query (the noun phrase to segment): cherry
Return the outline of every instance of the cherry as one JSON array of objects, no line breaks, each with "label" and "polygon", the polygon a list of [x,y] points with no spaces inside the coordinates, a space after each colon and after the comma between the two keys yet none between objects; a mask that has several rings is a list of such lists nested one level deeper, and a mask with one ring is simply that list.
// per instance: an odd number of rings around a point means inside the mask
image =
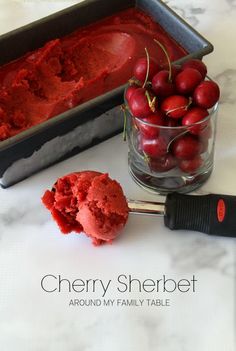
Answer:
[{"label": "cherry", "polygon": [[[178,73],[179,74],[182,70],[182,69],[181,65],[175,64],[171,64],[171,80],[174,81],[174,80]],[[169,65],[164,65],[163,68],[163,70],[168,70],[169,72],[170,67],[169,69]]]},{"label": "cherry", "polygon": [[192,173],[196,171],[196,170],[202,166],[203,162],[202,158],[200,156],[196,156],[195,158],[188,160],[181,160],[178,165],[180,169],[184,172],[188,173]]},{"label": "cherry", "polygon": [[138,88],[132,93],[130,98],[129,101],[129,106],[130,110],[133,115],[134,116],[139,118],[146,117],[156,110],[156,99],[151,96],[149,101],[148,95],[149,96],[150,96],[147,90],[143,88]]},{"label": "cherry", "polygon": [[183,69],[189,68],[193,68],[199,71],[202,76],[202,79],[205,79],[207,72],[207,68],[206,66],[201,60],[197,59],[189,59],[189,60],[183,63],[182,66]]},{"label": "cherry", "polygon": [[147,138],[144,136],[142,136],[141,141],[141,148],[145,154],[151,157],[152,158],[158,158],[164,156],[167,152],[167,148],[168,144],[165,138],[161,136],[151,139]]},{"label": "cherry", "polygon": [[175,81],[176,88],[179,94],[191,94],[199,83],[202,81],[202,77],[201,73],[197,70],[193,68],[186,68],[176,76]]},{"label": "cherry", "polygon": [[152,80],[152,88],[154,92],[158,97],[163,98],[167,97],[174,94],[175,92],[175,86],[171,80],[169,78],[169,71],[166,70],[162,70],[155,74]]},{"label": "cherry", "polygon": [[131,97],[135,90],[136,91],[138,87],[139,86],[133,85],[130,86],[126,89],[125,96],[127,102],[129,103],[129,101]]},{"label": "cherry", "polygon": [[137,133],[136,136],[135,145],[138,152],[142,154],[142,135],[141,133]]},{"label": "cherry", "polygon": [[158,126],[163,126],[165,123],[164,117],[163,113],[159,110],[158,110],[153,114],[151,114],[147,117],[142,118],[142,121],[140,121],[136,120],[136,125],[142,134],[149,138],[153,138],[158,136],[159,134],[160,128],[159,130]]},{"label": "cherry", "polygon": [[[147,57],[143,57],[139,59],[138,59],[134,67],[133,72],[134,77],[138,80],[143,83],[145,81],[148,67],[147,62]],[[150,57],[149,58],[149,69],[148,80],[152,80],[153,76],[157,73],[160,68],[158,64],[154,58]]]},{"label": "cherry", "polygon": [[179,65],[172,65],[171,67],[171,71],[172,81],[174,81],[176,76],[182,71],[182,67]]},{"label": "cherry", "polygon": [[150,169],[157,172],[165,172],[170,170],[176,167],[177,162],[176,161],[172,154],[168,153],[166,155],[158,159],[150,159],[149,164]]},{"label": "cherry", "polygon": [[200,154],[202,147],[201,143],[196,137],[189,135],[184,135],[175,140],[171,146],[173,154],[176,158],[180,159],[184,159],[188,160],[193,158]]},{"label": "cherry", "polygon": [[209,139],[205,138],[201,138],[199,139],[201,142],[201,152],[200,152],[201,154],[206,152],[207,150],[208,152],[209,143]]},{"label": "cherry", "polygon": [[[205,109],[198,107],[191,107],[193,108],[189,109],[185,115],[182,120],[182,125],[185,126],[190,126],[188,129],[191,133],[197,135],[205,128],[208,123],[208,121],[202,123],[198,123],[199,122],[209,115],[208,111]],[[192,125],[196,123],[198,124],[194,126],[191,126]]]},{"label": "cherry", "polygon": [[166,57],[168,66],[168,69],[164,68],[158,76],[158,74],[153,77],[152,84],[153,91],[161,98],[165,98],[166,97],[174,94],[175,92],[175,87],[172,81],[173,73],[172,71],[177,71],[177,65],[174,69],[172,64],[168,53],[165,47],[162,43],[155,39],[154,40],[154,41],[162,50]]},{"label": "cherry", "polygon": [[179,120],[171,118],[170,118],[166,116],[165,119],[165,126],[168,127],[172,128],[173,127],[178,127],[179,125]]},{"label": "cherry", "polygon": [[165,119],[165,127],[169,127],[165,129],[163,127],[163,131],[168,139],[168,140],[170,143],[173,138],[177,137],[178,134],[183,133],[184,129],[183,127],[181,128],[175,128],[177,127],[181,127],[180,120],[181,119],[176,119],[170,118],[166,116]]},{"label": "cherry", "polygon": [[209,142],[210,137],[211,139],[212,133],[212,129],[210,124],[209,124],[199,133],[198,137],[200,141],[202,146],[201,153],[203,153],[207,151],[208,150]]},{"label": "cherry", "polygon": [[203,81],[202,83],[198,85],[194,91],[193,95],[193,99],[194,103],[200,107],[207,109],[208,109],[214,106],[219,99],[220,93],[219,87],[215,82],[211,81]]},{"label": "cherry", "polygon": [[179,95],[173,95],[168,97],[162,102],[161,107],[162,111],[164,111],[167,115],[168,116],[172,118],[178,118],[176,119],[183,117],[187,112],[188,106],[189,108],[190,103],[189,99],[183,96]]},{"label": "cherry", "polygon": [[200,131],[199,136],[200,139],[210,139],[212,136],[212,129],[210,123],[208,123],[205,127],[205,128]]}]

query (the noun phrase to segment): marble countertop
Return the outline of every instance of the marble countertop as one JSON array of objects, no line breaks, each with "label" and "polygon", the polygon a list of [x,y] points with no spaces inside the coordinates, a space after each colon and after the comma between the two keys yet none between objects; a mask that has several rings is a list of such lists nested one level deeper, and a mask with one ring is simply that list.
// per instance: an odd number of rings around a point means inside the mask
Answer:
[{"label": "marble countertop", "polygon": [[[107,172],[121,183],[127,196],[131,198],[160,200],[158,196],[151,195],[138,187],[130,178],[127,167],[127,146],[120,135],[46,170],[6,190],[0,188],[0,351],[7,351],[121,351],[148,351],[152,350],[171,351],[235,351],[235,299],[234,291],[236,255],[235,239],[208,236],[197,232],[171,231],[165,228],[161,218],[138,216],[131,216],[124,232],[114,244],[94,248],[86,236],[73,234],[66,236],[61,235],[47,212],[42,206],[40,200],[44,190],[52,185],[57,177],[78,169],[93,169]],[[202,193],[214,192],[236,195],[235,173],[236,169],[236,94],[236,47],[233,42],[236,29],[236,1],[230,0],[203,1],[167,0],[167,4],[183,17],[214,45],[214,52],[205,58],[210,76],[220,84],[222,93],[219,113],[214,172],[201,189]],[[0,34],[78,2],[72,1],[0,0]],[[138,292],[138,281],[131,286],[131,291],[118,292],[118,278],[126,280],[124,276],[134,278],[142,282],[146,279],[158,280],[166,278],[175,281],[196,279],[195,286],[185,292]],[[96,280],[94,292],[90,281],[87,286],[87,291],[75,292],[70,284],[77,279],[85,283],[89,279]],[[60,277],[65,280],[60,291],[49,293],[43,290],[56,289]],[[111,283],[104,296],[101,284]],[[124,291],[128,286],[119,284]]]}]

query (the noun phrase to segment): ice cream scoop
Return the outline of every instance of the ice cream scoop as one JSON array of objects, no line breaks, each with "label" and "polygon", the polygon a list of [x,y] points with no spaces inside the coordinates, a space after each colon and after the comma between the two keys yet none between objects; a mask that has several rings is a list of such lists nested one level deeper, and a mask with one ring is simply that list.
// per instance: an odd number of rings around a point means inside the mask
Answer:
[{"label": "ice cream scoop", "polygon": [[127,221],[129,212],[131,213],[161,215],[164,216],[164,222],[167,227],[171,229],[181,229],[192,230],[214,235],[236,237],[236,223],[235,218],[236,200],[235,196],[211,194],[202,196],[185,195],[176,193],[168,194],[165,203],[161,202],[154,202],[127,200],[120,185],[116,180],[112,180],[107,174],[91,171],[83,171],[69,174],[58,179],[51,190],[47,190],[42,198],[42,202],[50,211],[54,219],[57,223],[62,233],[67,234],[71,232],[85,232],[92,240],[94,245],[99,245],[105,242],[112,242],[121,232]]},{"label": "ice cream scoop", "polygon": [[236,237],[236,222],[235,218],[236,204],[236,196],[216,194],[200,195],[187,195],[176,193],[171,193],[167,195],[165,203],[161,202],[153,202],[128,200],[129,211],[132,213],[141,214],[157,215],[164,216],[164,222],[167,227],[173,230],[179,229],[183,229],[197,231],[208,234],[229,237]]}]

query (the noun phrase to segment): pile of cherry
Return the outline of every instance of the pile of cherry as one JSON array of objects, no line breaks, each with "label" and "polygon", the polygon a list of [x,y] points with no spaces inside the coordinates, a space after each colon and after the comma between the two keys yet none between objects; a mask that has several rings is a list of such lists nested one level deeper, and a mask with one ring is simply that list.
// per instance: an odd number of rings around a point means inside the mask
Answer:
[{"label": "pile of cherry", "polygon": [[127,106],[133,118],[133,127],[135,128],[137,148],[139,153],[146,161],[151,171],[165,172],[177,167],[182,171],[188,173],[196,172],[204,164],[204,158],[203,154],[207,152],[208,148],[208,142],[212,135],[212,131],[210,118],[207,118],[210,109],[216,104],[219,99],[220,91],[218,85],[213,81],[206,79],[207,69],[206,65],[200,60],[196,59],[191,59],[180,65],[169,64],[168,68],[162,68],[156,63],[155,59],[147,55],[147,57],[139,59],[136,63],[133,71],[134,79],[130,80],[130,85],[127,89],[125,95]]}]

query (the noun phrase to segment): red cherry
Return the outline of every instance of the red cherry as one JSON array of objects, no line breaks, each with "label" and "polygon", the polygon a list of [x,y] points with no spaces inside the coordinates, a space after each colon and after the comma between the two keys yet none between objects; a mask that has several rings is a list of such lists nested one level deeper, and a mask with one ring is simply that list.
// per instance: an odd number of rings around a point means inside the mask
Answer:
[{"label": "red cherry", "polygon": [[[147,90],[143,88],[137,88],[132,94],[129,100],[129,106],[130,110],[133,115],[134,116],[139,118],[146,117],[152,113],[155,112],[156,108],[156,103],[153,103],[153,106],[150,107],[150,106],[147,95],[146,94]],[[153,96],[150,96],[153,102]]]},{"label": "red cherry", "polygon": [[[145,80],[147,72],[147,58],[145,57],[141,57],[143,58],[138,59],[134,67],[133,74],[136,79],[143,83]],[[149,66],[149,71],[148,80],[152,80],[153,76],[157,73],[160,68],[157,62],[154,58],[150,57]]]},{"label": "red cherry", "polygon": [[173,95],[168,97],[162,102],[161,107],[162,111],[164,111],[167,115],[168,116],[172,118],[178,118],[176,119],[183,117],[187,112],[187,110],[189,106],[189,99],[183,96],[179,95]]},{"label": "red cherry", "polygon": [[131,97],[135,90],[136,91],[138,87],[139,86],[132,85],[130,86],[126,89],[125,96],[127,102],[129,103],[129,101]]},{"label": "red cherry", "polygon": [[[182,70],[182,69],[181,65],[176,64],[172,64],[171,67],[171,80],[174,81],[174,80],[178,73],[179,74]],[[163,70],[167,70],[169,73],[169,67],[166,63],[164,66],[163,64]]]},{"label": "red cherry", "polygon": [[207,151],[208,150],[209,142],[210,137],[211,139],[212,133],[212,129],[210,124],[208,124],[198,135],[198,137],[200,141],[202,146],[201,153],[203,153]]},{"label": "red cherry", "polygon": [[203,161],[201,157],[200,156],[196,156],[195,158],[188,160],[181,160],[178,165],[180,169],[184,172],[188,173],[192,173],[194,172],[203,165]]},{"label": "red cherry", "polygon": [[206,66],[201,60],[197,59],[189,59],[189,60],[183,63],[182,66],[183,69],[189,68],[193,68],[199,71],[202,76],[202,80],[203,78],[204,80],[207,73],[207,68]]},{"label": "red cherry", "polygon": [[165,126],[167,127],[171,127],[169,128],[173,127],[177,127],[181,125],[179,125],[179,120],[177,119],[170,118],[166,116],[165,119]]},{"label": "red cherry", "polygon": [[165,117],[165,126],[169,128],[163,129],[165,134],[168,139],[169,142],[179,134],[183,132],[184,130],[184,128],[175,128],[177,127],[181,127],[181,125],[179,123],[180,120],[179,119],[175,119],[167,117]]},{"label": "red cherry", "polygon": [[136,140],[136,145],[135,145],[138,152],[142,154],[142,137],[141,133],[137,133],[136,135],[136,139],[135,142]]},{"label": "red cherry", "polygon": [[166,140],[164,137],[160,136],[156,138],[152,139],[147,138],[144,136],[142,136],[141,141],[141,148],[145,154],[151,157],[152,158],[158,158],[164,156],[167,152],[167,147],[168,145]]},{"label": "red cherry", "polygon": [[176,76],[182,71],[182,69],[180,65],[172,65],[171,68],[171,75],[172,81],[174,81]]},{"label": "red cherry", "polygon": [[152,171],[160,172],[164,172],[168,171],[172,169],[176,166],[177,163],[175,158],[169,153],[166,154],[166,155],[158,159],[150,159],[149,166],[150,167]]},{"label": "red cherry", "polygon": [[193,92],[196,87],[202,80],[202,76],[199,71],[193,68],[185,68],[183,71],[176,76],[175,81],[176,88],[179,94],[189,94]]},{"label": "red cherry", "polygon": [[206,152],[208,151],[209,143],[209,139],[205,138],[205,139],[203,138],[198,139],[201,141],[201,147],[202,145],[201,150],[200,154],[201,152],[201,154]]},{"label": "red cherry", "polygon": [[142,118],[142,121],[140,121],[136,120],[136,124],[138,128],[142,134],[149,138],[153,138],[158,136],[159,134],[160,128],[157,127],[159,126],[163,126],[165,123],[164,117],[163,113],[159,110],[158,110],[154,113],[156,114],[152,114],[147,117]]},{"label": "red cherry", "polygon": [[180,137],[173,142],[173,145],[171,145],[172,151],[174,156],[179,159],[186,159],[188,160],[193,158],[197,156],[201,152],[202,146],[200,142],[196,137],[189,135],[185,135],[181,137]]},{"label": "red cherry", "polygon": [[152,80],[152,88],[154,92],[158,97],[163,98],[167,97],[174,94],[175,92],[175,86],[171,80],[169,80],[169,72],[166,70],[162,70],[155,74]]},{"label": "red cherry", "polygon": [[199,139],[210,139],[212,136],[212,129],[210,123],[207,124],[205,128],[201,130],[198,136],[199,136]]},{"label": "red cherry", "polygon": [[[204,123],[198,123],[196,122],[199,122],[209,115],[208,111],[205,109],[198,107],[194,107],[190,109],[189,109],[186,114],[183,118],[182,121],[182,125],[185,126],[190,126],[189,129],[188,130],[193,134],[197,135],[205,128],[208,123],[208,121],[207,121]],[[196,124],[194,123],[198,124],[194,126],[191,126],[192,124]]]},{"label": "red cherry", "polygon": [[203,81],[202,83],[198,85],[194,91],[193,95],[193,99],[194,103],[200,107],[207,109],[208,109],[214,106],[219,99],[220,94],[220,90],[218,85],[215,82],[211,81]]}]

